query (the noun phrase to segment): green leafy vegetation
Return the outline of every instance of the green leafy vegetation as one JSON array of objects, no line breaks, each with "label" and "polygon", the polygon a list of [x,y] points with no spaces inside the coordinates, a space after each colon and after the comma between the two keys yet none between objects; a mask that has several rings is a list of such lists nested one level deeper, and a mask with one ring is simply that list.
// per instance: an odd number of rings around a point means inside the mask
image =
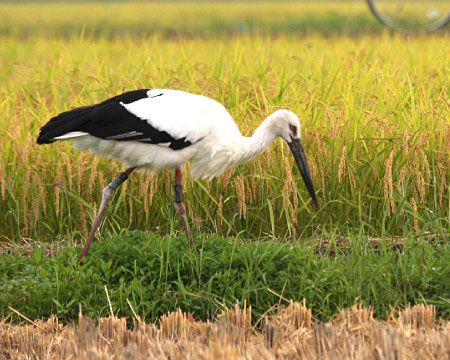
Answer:
[{"label": "green leafy vegetation", "polygon": [[218,314],[222,309],[245,299],[251,306],[255,320],[279,303],[285,304],[285,299],[300,301],[306,298],[306,303],[314,309],[314,317],[326,321],[341,309],[349,307],[358,301],[374,307],[375,317],[385,317],[391,307],[400,307],[424,302],[437,306],[439,316],[448,317],[450,313],[448,280],[450,255],[448,243],[435,241],[433,246],[425,241],[405,240],[401,248],[394,248],[387,242],[380,241],[378,246],[371,245],[365,236],[355,236],[342,246],[331,237],[327,244],[297,244],[268,241],[249,242],[215,236],[198,238],[197,252],[187,247],[185,238],[161,237],[135,232],[95,243],[83,266],[76,265],[77,251],[73,248],[67,248],[54,257],[43,257],[42,250],[36,250],[30,257],[0,254],[0,308],[3,316],[10,313],[8,305],[33,319],[55,314],[67,322],[77,318],[80,304],[84,314],[94,317],[107,316],[110,311],[104,288],[106,286],[114,312],[132,318],[129,301],[136,312],[148,321],[153,321],[164,313],[178,308],[194,314],[195,318],[206,319]]}]

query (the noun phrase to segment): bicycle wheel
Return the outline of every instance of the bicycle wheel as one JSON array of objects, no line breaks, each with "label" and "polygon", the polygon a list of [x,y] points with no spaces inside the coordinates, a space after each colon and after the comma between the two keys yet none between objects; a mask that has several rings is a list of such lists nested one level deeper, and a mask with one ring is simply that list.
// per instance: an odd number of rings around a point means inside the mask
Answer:
[{"label": "bicycle wheel", "polygon": [[446,26],[450,20],[450,0],[366,0],[372,13],[384,24],[396,30],[407,32],[431,32]]}]

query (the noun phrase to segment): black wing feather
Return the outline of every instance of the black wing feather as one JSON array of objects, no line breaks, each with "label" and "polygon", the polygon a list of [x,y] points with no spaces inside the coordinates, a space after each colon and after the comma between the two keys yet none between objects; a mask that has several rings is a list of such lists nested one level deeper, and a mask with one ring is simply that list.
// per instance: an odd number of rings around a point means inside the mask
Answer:
[{"label": "black wing feather", "polygon": [[116,96],[96,105],[86,106],[64,112],[51,119],[48,123],[41,128],[37,143],[42,144],[53,142],[55,137],[61,136],[69,132],[78,131],[85,132],[93,136],[104,139],[113,139],[117,141],[137,141],[154,144],[165,143],[170,143],[169,147],[175,150],[182,149],[192,144],[184,138],[180,139],[173,138],[168,132],[158,130],[150,125],[147,121],[140,119],[125,109],[120,103],[128,104],[143,98],[147,97],[148,88],[129,92]]}]

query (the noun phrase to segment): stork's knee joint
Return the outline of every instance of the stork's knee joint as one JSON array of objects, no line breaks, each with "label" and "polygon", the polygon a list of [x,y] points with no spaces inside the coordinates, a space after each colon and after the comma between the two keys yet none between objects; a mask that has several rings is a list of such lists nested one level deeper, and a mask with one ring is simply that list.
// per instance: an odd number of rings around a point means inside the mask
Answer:
[{"label": "stork's knee joint", "polygon": [[109,185],[108,185],[102,190],[102,194],[103,198],[108,198],[113,194],[114,190],[111,185],[110,183]]},{"label": "stork's knee joint", "polygon": [[182,185],[180,184],[175,184],[174,187],[174,202],[177,204],[179,204],[183,202],[183,198]]}]

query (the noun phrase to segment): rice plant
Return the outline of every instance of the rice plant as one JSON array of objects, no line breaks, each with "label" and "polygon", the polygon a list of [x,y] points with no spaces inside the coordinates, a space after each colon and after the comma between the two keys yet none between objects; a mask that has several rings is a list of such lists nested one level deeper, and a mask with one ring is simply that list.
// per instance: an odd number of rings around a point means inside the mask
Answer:
[{"label": "rice plant", "polygon": [[[207,183],[187,178],[186,200],[189,215],[197,231],[253,238],[268,237],[301,239],[325,230],[345,233],[356,229],[376,236],[435,233],[445,234],[449,225],[449,152],[450,126],[448,120],[448,40],[446,36],[405,38],[400,36],[329,38],[314,34],[305,38],[282,36],[277,38],[248,36],[210,39],[165,39],[155,36],[145,39],[32,38],[20,40],[13,36],[3,36],[0,51],[0,110],[2,115],[0,133],[0,236],[12,240],[28,238],[50,241],[63,238],[79,239],[86,234],[100,198],[101,189],[122,169],[113,162],[72,150],[67,143],[38,147],[35,143],[38,128],[53,115],[70,108],[96,102],[129,89],[142,88],[177,88],[210,96],[225,104],[244,133],[250,134],[262,118],[278,107],[290,108],[302,117],[302,133],[320,203],[318,211],[311,207],[306,191],[281,142],[254,161]],[[171,200],[172,175],[164,172],[159,174],[133,175],[112,202],[103,230],[142,229],[166,233],[178,227]]]}]

